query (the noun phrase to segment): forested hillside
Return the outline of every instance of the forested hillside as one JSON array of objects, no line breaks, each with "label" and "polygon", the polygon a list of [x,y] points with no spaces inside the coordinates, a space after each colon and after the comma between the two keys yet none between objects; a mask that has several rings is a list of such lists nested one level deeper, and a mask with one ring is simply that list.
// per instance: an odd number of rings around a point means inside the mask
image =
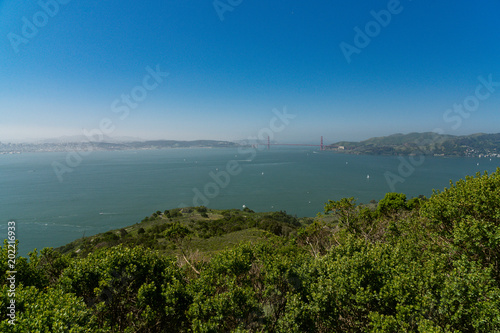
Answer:
[{"label": "forested hillside", "polygon": [[0,331],[5,332],[500,332],[500,168],[493,174],[476,174],[433,194],[430,198],[407,199],[404,194],[389,193],[375,206],[358,205],[353,197],[326,202],[324,212],[314,219],[298,219],[283,212],[255,213],[249,209],[217,211],[199,207],[156,212],[134,226],[78,240],[58,249],[34,250],[29,257],[16,259],[15,325],[8,324],[8,247],[6,241],[0,252],[2,290]]},{"label": "forested hillside", "polygon": [[424,133],[394,134],[389,136],[371,138],[360,142],[353,142],[343,141],[325,147],[327,149],[356,154],[387,155],[427,155],[473,157],[500,157],[500,133],[494,134],[488,134],[480,133],[463,136],[443,135],[432,132],[426,132]]}]

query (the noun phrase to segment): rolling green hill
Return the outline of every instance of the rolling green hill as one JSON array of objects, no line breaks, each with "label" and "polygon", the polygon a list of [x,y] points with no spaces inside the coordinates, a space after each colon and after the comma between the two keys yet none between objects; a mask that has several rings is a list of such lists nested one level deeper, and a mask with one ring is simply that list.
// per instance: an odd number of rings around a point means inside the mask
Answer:
[{"label": "rolling green hill", "polygon": [[247,208],[243,209],[219,210],[211,209],[201,206],[167,210],[163,212],[158,211],[145,218],[141,222],[131,226],[79,239],[56,249],[62,253],[77,257],[85,257],[90,253],[101,248],[107,248],[121,244],[132,247],[142,245],[168,255],[181,255],[183,248],[195,249],[199,256],[206,258],[219,251],[236,246],[243,242],[257,242],[265,240],[271,235],[282,236],[290,236],[296,233],[297,229],[312,222],[312,218],[303,218],[299,219],[284,212],[257,213]]},{"label": "rolling green hill", "polygon": [[431,132],[423,133],[395,134],[388,136],[371,138],[367,140],[356,142],[343,141],[327,146],[326,149],[355,154],[392,155],[421,155],[477,157],[500,157],[500,133],[494,134],[488,134],[480,133],[464,136],[442,135]]}]

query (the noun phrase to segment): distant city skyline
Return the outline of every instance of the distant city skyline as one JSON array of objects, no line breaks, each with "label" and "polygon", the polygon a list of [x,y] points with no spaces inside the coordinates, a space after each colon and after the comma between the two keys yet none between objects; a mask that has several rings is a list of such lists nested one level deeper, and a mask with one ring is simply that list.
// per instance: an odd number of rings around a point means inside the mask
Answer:
[{"label": "distant city skyline", "polygon": [[[152,1],[145,3],[112,0],[99,3],[84,3],[67,0],[42,0],[29,2],[0,1],[0,142],[36,141],[63,136],[86,136],[96,138],[102,135],[143,139],[239,141],[258,136],[269,128],[278,142],[318,142],[322,135],[326,144],[343,140],[356,141],[398,133],[438,131],[447,134],[497,133],[500,121],[500,39],[497,22],[500,5],[498,1],[438,3],[426,1],[369,1],[353,4],[334,1],[314,3],[295,1],[275,3],[219,0],[199,3],[184,1]],[[273,131],[272,118],[284,110],[294,116],[285,124],[274,124],[280,131]]]}]

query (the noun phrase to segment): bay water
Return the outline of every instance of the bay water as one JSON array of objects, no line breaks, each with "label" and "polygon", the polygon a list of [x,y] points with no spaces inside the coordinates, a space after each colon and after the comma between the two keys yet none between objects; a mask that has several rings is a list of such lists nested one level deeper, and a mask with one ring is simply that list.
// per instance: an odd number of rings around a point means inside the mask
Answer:
[{"label": "bay water", "polygon": [[[253,153],[226,148],[210,149],[179,149],[112,151],[95,151],[86,156],[59,179],[53,167],[54,162],[65,164],[69,153],[33,153],[0,155],[0,238],[7,238],[7,221],[15,221],[20,254],[25,255],[34,248],[59,247],[78,238],[134,224],[156,211],[188,206],[205,205],[210,208],[225,209],[248,207],[258,212],[282,210],[299,217],[314,216],[321,211],[328,199],[337,200],[343,197],[355,197],[360,204],[382,199],[385,193],[394,190],[405,194],[410,198],[422,194],[430,197],[433,189],[442,189],[449,186],[449,182],[483,171],[493,172],[500,164],[500,158],[460,158],[426,157],[422,164],[409,170],[401,167],[401,158],[390,156],[351,155],[300,147],[273,148]],[[392,189],[385,176],[388,172],[401,177]]]}]

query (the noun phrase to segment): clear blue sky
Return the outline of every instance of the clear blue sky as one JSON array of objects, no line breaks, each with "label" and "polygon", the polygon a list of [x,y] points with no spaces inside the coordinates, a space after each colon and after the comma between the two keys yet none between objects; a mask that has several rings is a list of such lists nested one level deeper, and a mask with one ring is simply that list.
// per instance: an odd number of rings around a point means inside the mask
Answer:
[{"label": "clear blue sky", "polygon": [[[449,134],[468,134],[478,132],[500,132],[500,85],[465,116],[447,110],[473,96],[480,82],[478,76],[500,82],[500,4],[499,0],[469,1],[378,1],[277,1],[219,0],[219,14],[212,1],[174,0],[131,1],[125,0],[89,1],[65,0],[55,8],[54,1],[45,0],[47,15],[38,1],[0,1],[0,141],[56,137],[64,135],[81,135],[83,130],[98,129],[102,119],[109,118],[112,128],[110,136],[128,136],[149,139],[215,139],[228,140],[247,139],[269,125],[275,108],[296,115],[282,131],[275,134],[275,139],[282,142],[314,142],[323,134],[326,143],[342,140],[358,140],[395,133],[422,132],[440,128]],[[131,109],[127,115],[113,112],[112,105],[118,98],[117,108],[125,105],[120,99],[123,94],[140,93],[147,67],[157,67],[170,74]],[[368,45],[358,44],[357,53],[352,53],[348,62],[340,46],[343,42],[355,47],[355,26],[364,31],[368,22],[372,37]],[[393,11],[389,24],[369,24],[374,18],[370,11],[380,12],[389,8]],[[40,26],[36,32],[28,28],[34,22]],[[483,86],[480,91],[483,97],[488,91]],[[150,88],[156,82],[149,80]]]}]

